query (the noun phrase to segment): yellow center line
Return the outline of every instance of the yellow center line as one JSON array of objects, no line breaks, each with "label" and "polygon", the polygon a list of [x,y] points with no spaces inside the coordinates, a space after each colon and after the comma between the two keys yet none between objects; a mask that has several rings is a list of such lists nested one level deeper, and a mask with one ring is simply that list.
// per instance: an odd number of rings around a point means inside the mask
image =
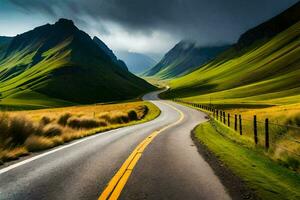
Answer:
[{"label": "yellow center line", "polygon": [[157,131],[155,131],[145,138],[133,151],[125,161],[122,165],[121,167],[110,181],[98,199],[99,200],[117,200],[119,197],[129,178],[132,172],[132,171],[139,160],[141,158],[142,154],[146,148],[153,140],[158,134],[173,126],[174,126],[181,122],[184,118],[184,114],[180,110],[173,106],[169,104],[161,102],[164,104],[172,108],[177,111],[180,115],[180,119],[175,122],[166,126],[163,128]]}]

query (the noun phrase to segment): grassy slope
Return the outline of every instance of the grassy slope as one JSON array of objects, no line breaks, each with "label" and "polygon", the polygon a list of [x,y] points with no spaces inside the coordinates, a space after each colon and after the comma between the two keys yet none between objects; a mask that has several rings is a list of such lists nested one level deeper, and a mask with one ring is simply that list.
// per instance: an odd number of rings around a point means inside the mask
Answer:
[{"label": "grassy slope", "polygon": [[[262,154],[259,150],[255,150],[248,148],[246,144],[243,146],[217,133],[210,122],[205,123],[200,125],[196,129],[196,138],[207,147],[227,166],[236,174],[242,178],[250,188],[254,189],[259,197],[263,199],[279,199],[277,200],[286,199],[300,199],[300,194],[299,188],[300,182],[300,178],[299,174],[294,173],[283,167],[282,167]],[[235,132],[235,137],[240,137]],[[222,126],[221,124],[216,126]]]},{"label": "grassy slope", "polygon": [[[162,79],[166,79],[176,77],[181,75],[182,74],[186,74],[192,71],[195,67],[195,65],[190,67],[188,63],[187,65],[187,61],[193,62],[192,61],[194,58],[193,59],[192,55],[186,54],[188,55],[182,55],[169,65],[165,66],[154,75],[154,77],[157,77]],[[191,63],[190,65],[192,65]]]},{"label": "grassy slope", "polygon": [[299,67],[300,61],[300,41],[299,37],[300,21],[293,26],[268,41],[260,41],[238,53],[233,48],[227,51],[213,61],[197,70],[183,77],[175,79],[170,82],[171,90],[165,95],[168,97],[180,97],[190,101],[206,103],[211,99],[213,103],[217,103],[268,104],[286,104],[300,102],[300,81],[299,83],[300,71]]},{"label": "grassy slope", "polygon": [[[59,55],[54,53],[57,52],[65,48],[71,41],[66,41],[65,43],[58,46],[44,53],[43,55],[46,59],[35,66],[24,71],[20,75],[16,76],[13,72],[11,76],[12,77],[8,77],[1,82],[0,89],[1,97],[4,98],[0,101],[1,107],[17,107],[26,109],[27,108],[41,108],[57,106],[68,105],[74,105],[74,103],[53,98],[33,90],[31,87],[37,80],[41,85],[44,81],[38,81],[44,77],[46,77],[48,73],[63,65],[68,61],[64,59],[69,55],[69,51]],[[23,66],[30,65],[34,56],[36,52],[29,54],[28,55],[26,50],[23,50],[4,60],[0,62],[1,69],[0,76],[4,76],[8,70],[14,70],[15,66]],[[48,60],[47,57],[51,57]]]}]

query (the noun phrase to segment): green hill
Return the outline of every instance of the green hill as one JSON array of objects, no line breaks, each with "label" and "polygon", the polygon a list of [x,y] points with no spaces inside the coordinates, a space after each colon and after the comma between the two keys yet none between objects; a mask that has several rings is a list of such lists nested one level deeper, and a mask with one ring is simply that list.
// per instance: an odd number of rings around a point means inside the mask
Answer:
[{"label": "green hill", "polygon": [[164,95],[167,97],[176,97],[185,98],[190,101],[202,102],[227,103],[242,103],[279,104],[300,103],[300,11],[300,2],[286,10],[286,11],[264,23],[250,30],[241,36],[239,42],[212,61],[193,72],[180,78],[175,79],[170,82],[171,90]]},{"label": "green hill", "polygon": [[210,47],[201,47],[197,46],[196,42],[184,40],[175,45],[169,52],[167,52],[160,62],[156,65],[148,70],[143,75],[147,77],[154,77],[163,79],[167,79],[182,76],[196,69],[201,65],[206,63],[212,59],[218,54],[228,48],[228,46]]},{"label": "green hill", "polygon": [[155,88],[143,80],[128,72],[127,68],[113,61],[110,56],[103,50],[85,33],[77,28],[71,20],[61,19],[53,25],[48,24],[36,28],[28,32],[18,35],[11,40],[5,48],[0,49],[0,89],[1,99],[0,104],[9,106],[42,107],[101,102],[107,102],[132,98]]}]

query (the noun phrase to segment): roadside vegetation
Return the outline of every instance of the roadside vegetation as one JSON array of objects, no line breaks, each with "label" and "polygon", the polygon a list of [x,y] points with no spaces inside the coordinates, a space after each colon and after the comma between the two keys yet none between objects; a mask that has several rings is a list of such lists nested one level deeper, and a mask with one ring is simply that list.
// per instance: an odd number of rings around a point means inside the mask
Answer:
[{"label": "roadside vegetation", "polygon": [[269,118],[270,120],[279,124],[285,125],[298,126],[300,127],[300,104],[298,103],[299,104],[281,105],[262,108],[256,108],[252,109],[246,108],[231,108],[233,107],[224,108],[224,110],[233,113],[240,113],[245,117],[250,118],[254,116],[252,115],[257,115],[258,119],[258,120],[262,120],[266,118]]},{"label": "roadside vegetation", "polygon": [[[225,123],[223,116],[220,124],[220,116],[213,115],[213,112],[198,107],[194,103],[180,102],[183,104],[200,110],[207,113],[217,123],[221,125],[214,128],[224,136],[244,146],[246,145],[252,148],[259,148],[264,149],[266,144],[265,131],[265,119],[267,118],[271,119],[268,124],[269,140],[269,145],[268,150],[261,152],[266,156],[273,160],[277,163],[295,172],[300,173],[300,137],[299,133],[300,129],[299,122],[299,112],[291,106],[290,110],[285,107],[283,108],[273,107],[261,109],[226,109],[217,108],[218,112],[223,111],[225,114]],[[257,134],[258,142],[255,146],[254,137],[253,116],[257,115]],[[235,114],[237,114],[237,129],[235,132]],[[228,125],[228,113],[230,116],[230,125]],[[242,124],[239,121],[239,115],[241,115]],[[242,127],[242,135],[239,134]]]},{"label": "roadside vegetation", "polygon": [[80,106],[60,108],[25,111],[17,111],[0,113],[0,128],[1,132],[0,137],[0,165],[7,161],[13,160],[30,153],[54,147],[76,139],[112,129],[144,122],[154,119],[160,114],[160,110],[153,104],[149,102],[138,101],[136,102],[102,105]]},{"label": "roadside vegetation", "polygon": [[[300,175],[296,172],[292,171],[281,165],[277,162],[269,158],[263,148],[254,148],[254,145],[245,138],[243,138],[233,131],[217,121],[211,119],[210,121],[199,125],[195,130],[194,135],[198,141],[208,149],[227,167],[235,174],[242,178],[242,179],[250,188],[254,190],[258,197],[262,199],[271,199],[275,200],[288,199],[300,199],[300,194],[299,188],[300,182]],[[226,130],[226,134],[216,131],[219,129]]]}]

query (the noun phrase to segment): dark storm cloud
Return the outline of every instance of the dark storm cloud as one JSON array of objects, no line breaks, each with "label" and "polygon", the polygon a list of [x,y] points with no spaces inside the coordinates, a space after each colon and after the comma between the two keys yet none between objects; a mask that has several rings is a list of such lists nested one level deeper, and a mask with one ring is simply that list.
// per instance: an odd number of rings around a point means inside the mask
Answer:
[{"label": "dark storm cloud", "polygon": [[101,24],[101,20],[110,21],[118,24],[128,31],[133,33],[150,34],[156,30],[169,33],[176,38],[191,38],[197,40],[202,44],[226,43],[235,41],[241,33],[263,21],[277,14],[288,7],[297,2],[297,0],[205,0],[63,0],[49,0],[45,1],[37,0],[11,0],[11,2],[25,9],[30,12],[41,12],[54,18],[61,17],[68,17],[85,26],[89,26],[89,22],[84,18],[87,16],[99,22],[99,30],[109,33]]}]

